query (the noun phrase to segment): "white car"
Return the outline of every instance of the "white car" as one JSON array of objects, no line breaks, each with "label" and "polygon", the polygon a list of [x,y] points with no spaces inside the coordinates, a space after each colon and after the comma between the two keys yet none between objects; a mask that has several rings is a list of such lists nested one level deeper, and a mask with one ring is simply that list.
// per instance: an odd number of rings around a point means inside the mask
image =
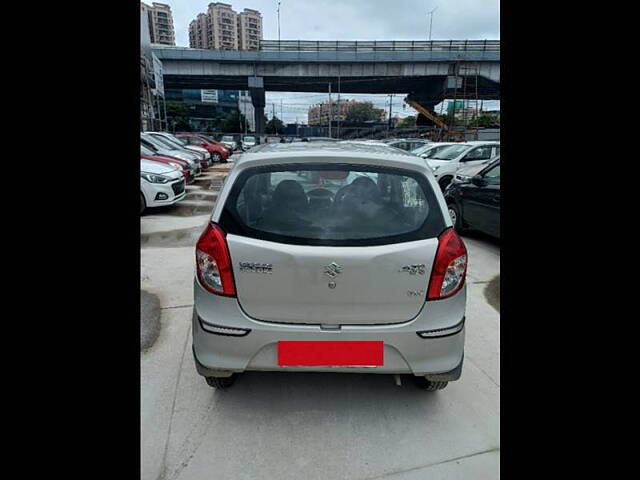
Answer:
[{"label": "white car", "polygon": [[191,151],[196,152],[201,156],[201,167],[206,168],[212,165],[213,163],[212,157],[208,150],[202,147],[195,145],[186,144],[171,134],[166,132],[146,132],[152,135],[159,136],[164,140],[168,141],[177,147],[183,148]]},{"label": "white car", "polygon": [[453,142],[439,142],[437,143],[433,143],[425,145],[411,151],[412,154],[419,156],[423,158],[429,158],[430,155],[434,155],[446,147],[457,144]]},{"label": "white car", "polygon": [[220,142],[226,145],[231,151],[232,152],[236,150],[237,148],[237,144],[233,136],[227,135],[226,135],[221,138]]},{"label": "white car", "polygon": [[183,198],[186,194],[185,187],[185,180],[182,171],[167,164],[141,159],[140,167],[141,202],[140,211],[141,215],[148,207],[155,207],[174,204]]},{"label": "white car", "polygon": [[488,141],[486,142],[469,142],[459,143],[446,147],[434,155],[429,155],[427,162],[443,191],[453,179],[456,173],[460,168],[477,165],[487,164],[500,154],[500,142]]},{"label": "white car", "polygon": [[255,136],[246,136],[242,139],[241,143],[241,147],[243,151],[245,151],[257,145],[257,140]]},{"label": "white car", "polygon": [[214,388],[229,388],[242,371],[329,372],[412,375],[420,386],[429,391],[439,390],[461,377],[464,354],[467,250],[454,228],[442,193],[425,161],[403,150],[369,144],[304,142],[260,145],[239,157],[221,189],[209,223],[196,243],[192,345],[196,370]]},{"label": "white car", "polygon": [[194,152],[184,149],[173,148],[173,146],[168,146],[168,142],[164,142],[155,137],[141,132],[141,144],[148,148],[158,155],[173,157],[187,161],[192,169],[194,175],[197,176],[201,174],[200,158],[201,157]]}]

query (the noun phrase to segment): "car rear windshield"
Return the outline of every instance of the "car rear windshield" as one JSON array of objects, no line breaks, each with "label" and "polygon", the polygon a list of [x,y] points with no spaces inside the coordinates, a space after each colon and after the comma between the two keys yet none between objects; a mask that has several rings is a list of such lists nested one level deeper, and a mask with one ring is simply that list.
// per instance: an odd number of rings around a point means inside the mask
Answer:
[{"label": "car rear windshield", "polygon": [[446,226],[435,195],[426,178],[419,173],[401,169],[339,164],[304,165],[257,167],[247,170],[239,175],[226,202],[220,220],[221,226],[229,233],[281,243],[342,246],[377,245],[410,241],[437,237]]}]

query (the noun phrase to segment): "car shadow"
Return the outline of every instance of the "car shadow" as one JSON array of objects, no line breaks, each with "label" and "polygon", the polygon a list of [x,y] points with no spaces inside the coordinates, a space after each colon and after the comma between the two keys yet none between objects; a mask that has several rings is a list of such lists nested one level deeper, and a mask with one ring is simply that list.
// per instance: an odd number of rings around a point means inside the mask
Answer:
[{"label": "car shadow", "polygon": [[337,412],[346,412],[350,415],[359,415],[357,411],[370,416],[375,412],[380,401],[385,403],[385,409],[399,409],[404,411],[416,409],[422,412],[425,404],[435,406],[440,404],[442,396],[451,385],[447,386],[442,392],[428,392],[417,387],[411,375],[401,375],[402,386],[397,386],[393,375],[349,373],[245,372],[239,376],[231,389],[218,390],[217,408],[248,412],[261,412],[265,415],[289,414],[293,411],[310,411],[335,416]]}]

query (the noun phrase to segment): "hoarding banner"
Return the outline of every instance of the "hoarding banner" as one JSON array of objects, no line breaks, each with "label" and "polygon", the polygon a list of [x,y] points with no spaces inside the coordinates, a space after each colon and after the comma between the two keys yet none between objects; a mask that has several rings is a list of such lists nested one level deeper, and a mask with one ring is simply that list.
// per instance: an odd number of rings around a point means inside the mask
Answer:
[{"label": "hoarding banner", "polygon": [[201,102],[204,103],[214,103],[214,104],[218,103],[218,91],[216,90],[201,90]]}]

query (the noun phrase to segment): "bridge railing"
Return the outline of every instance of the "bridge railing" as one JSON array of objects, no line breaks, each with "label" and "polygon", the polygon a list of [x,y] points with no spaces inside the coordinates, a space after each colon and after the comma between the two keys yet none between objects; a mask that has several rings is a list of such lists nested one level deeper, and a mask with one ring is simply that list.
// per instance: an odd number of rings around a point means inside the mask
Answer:
[{"label": "bridge railing", "polygon": [[394,41],[315,41],[293,40],[261,40],[259,50],[270,52],[284,51],[307,52],[339,51],[360,52],[393,51],[500,51],[500,40],[440,40],[428,41],[424,40]]}]

